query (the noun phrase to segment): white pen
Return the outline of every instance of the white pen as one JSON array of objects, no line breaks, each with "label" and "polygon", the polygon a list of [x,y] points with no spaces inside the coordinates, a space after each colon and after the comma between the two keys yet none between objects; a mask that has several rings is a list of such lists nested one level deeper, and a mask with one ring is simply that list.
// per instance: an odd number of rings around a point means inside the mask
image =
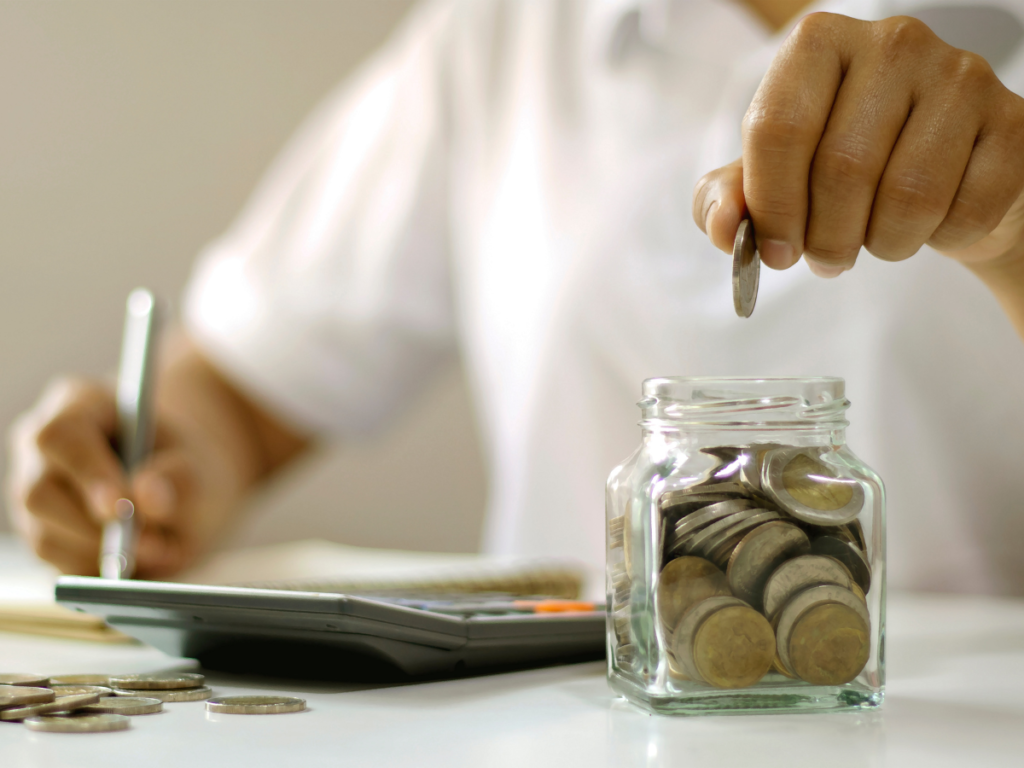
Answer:
[{"label": "white pen", "polygon": [[[152,382],[158,320],[154,295],[148,290],[140,288],[132,291],[128,296],[116,392],[118,453],[128,477],[148,456],[152,446]],[[100,559],[100,573],[102,577],[115,579],[132,578],[135,565],[135,552],[138,535],[134,506],[129,499],[119,499],[115,506],[116,519],[106,523],[103,530]]]}]

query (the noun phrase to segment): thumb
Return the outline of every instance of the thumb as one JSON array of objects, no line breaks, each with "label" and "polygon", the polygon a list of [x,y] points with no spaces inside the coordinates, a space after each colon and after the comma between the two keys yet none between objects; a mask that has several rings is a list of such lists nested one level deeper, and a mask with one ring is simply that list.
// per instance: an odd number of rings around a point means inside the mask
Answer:
[{"label": "thumb", "polygon": [[[700,179],[694,189],[693,204],[693,217],[699,228],[705,233],[716,248],[731,254],[736,234],[740,223],[747,211],[743,189],[743,165],[742,158],[709,173]],[[775,248],[765,247],[759,242],[759,250],[762,263],[774,269],[788,269],[799,259],[799,254],[793,254],[791,249],[784,253]]]}]

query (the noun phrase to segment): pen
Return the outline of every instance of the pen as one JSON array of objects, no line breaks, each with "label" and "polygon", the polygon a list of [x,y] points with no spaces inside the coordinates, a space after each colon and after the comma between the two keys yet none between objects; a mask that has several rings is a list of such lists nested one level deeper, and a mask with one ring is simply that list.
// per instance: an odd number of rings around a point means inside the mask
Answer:
[{"label": "pen", "polygon": [[[138,287],[128,295],[116,391],[118,453],[128,477],[150,453],[152,443],[152,366],[158,321],[155,298],[150,291]],[[132,577],[135,565],[135,551],[138,534],[134,506],[130,500],[121,498],[115,504],[115,519],[105,524],[103,529],[100,559],[100,575],[105,578],[119,579]]]}]

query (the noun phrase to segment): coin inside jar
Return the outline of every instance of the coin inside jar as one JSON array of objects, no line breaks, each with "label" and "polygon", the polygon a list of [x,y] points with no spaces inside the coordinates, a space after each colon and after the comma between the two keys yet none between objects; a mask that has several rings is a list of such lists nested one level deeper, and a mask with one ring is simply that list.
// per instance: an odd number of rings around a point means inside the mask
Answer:
[{"label": "coin inside jar", "polygon": [[747,532],[765,523],[781,519],[782,515],[774,510],[759,510],[755,515],[732,523],[729,527],[710,538],[703,546],[703,551],[710,560],[721,567],[727,565],[729,555],[738,543]]},{"label": "coin inside jar", "polygon": [[672,560],[662,570],[659,576],[655,599],[659,617],[666,632],[671,632],[678,624],[683,615],[696,603],[709,597],[731,595],[724,573],[712,563],[701,558],[685,556]]},{"label": "coin inside jar", "polygon": [[835,603],[827,603],[812,607],[797,621],[791,632],[789,642],[789,655],[794,673],[806,682],[817,685],[840,685],[850,682],[861,672],[868,660],[870,649],[869,626],[858,613],[846,605]]},{"label": "coin inside jar", "polygon": [[766,457],[762,474],[762,488],[779,506],[801,521],[815,525],[836,526],[848,523],[857,517],[864,505],[864,492],[859,482],[851,478],[838,477],[831,467],[820,460],[821,450],[812,448],[786,448],[770,452]]},{"label": "coin inside jar", "polygon": [[814,554],[833,558],[845,566],[856,583],[865,594],[870,591],[871,581],[871,569],[867,559],[856,545],[833,536],[822,536],[815,539],[811,545],[811,552]]},{"label": "coin inside jar", "polygon": [[674,659],[676,667],[690,680],[704,681],[694,664],[694,648],[697,632],[706,619],[718,611],[730,606],[745,606],[744,602],[734,597],[718,596],[704,599],[691,607],[671,634],[670,653]]},{"label": "coin inside jar", "polygon": [[731,556],[726,570],[728,582],[733,594],[757,609],[761,609],[765,584],[770,576],[780,564],[789,559],[808,553],[810,543],[805,533],[795,525],[782,521],[774,521],[765,524],[747,534],[737,545]]},{"label": "coin inside jar", "polygon": [[713,613],[699,627],[693,642],[693,662],[702,679],[718,688],[739,688],[753,685],[763,678],[771,667],[776,653],[775,635],[768,621],[759,613],[747,605],[730,605]]},{"label": "coin inside jar", "polygon": [[[790,653],[792,646],[791,639],[795,628],[812,608],[828,604],[841,604],[852,610],[861,620],[866,628],[866,633],[870,633],[870,618],[866,605],[849,590],[833,585],[821,585],[806,589],[793,597],[778,614],[777,647],[783,666],[795,675],[797,666]],[[814,642],[806,641],[800,646],[801,652],[815,653],[813,662],[801,662],[799,666],[805,669],[820,666],[830,647],[834,673],[837,677],[862,654],[847,642],[850,635],[847,625],[840,620],[832,619],[839,622],[835,638],[836,646],[830,646],[822,640],[819,624],[809,625],[809,629],[817,629],[820,648]]]},{"label": "coin inside jar", "polygon": [[706,556],[708,543],[714,540],[723,532],[743,521],[763,514],[764,510],[753,508],[747,502],[748,508],[742,509],[703,528],[684,537],[677,538],[676,548],[683,553],[701,556]]},{"label": "coin inside jar", "polygon": [[791,597],[807,588],[821,584],[833,584],[849,589],[853,583],[851,576],[842,564],[831,558],[814,555],[805,555],[790,559],[778,567],[771,575],[765,585],[763,605],[766,616],[770,621]]}]

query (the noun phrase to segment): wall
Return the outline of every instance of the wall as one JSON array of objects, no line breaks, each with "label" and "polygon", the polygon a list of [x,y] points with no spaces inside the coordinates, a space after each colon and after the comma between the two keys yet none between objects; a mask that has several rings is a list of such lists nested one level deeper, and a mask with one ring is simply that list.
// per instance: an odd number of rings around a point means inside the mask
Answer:
[{"label": "wall", "polygon": [[[62,371],[104,376],[116,365],[125,294],[136,285],[148,285],[166,298],[177,299],[197,250],[226,227],[279,147],[315,102],[382,41],[411,5],[407,0],[174,0],[68,0],[64,2],[4,0],[0,5],[0,422],[4,426],[35,398],[48,378]],[[232,543],[321,535],[354,544],[460,551],[476,548],[485,486],[471,415],[459,371],[444,376],[393,431],[372,444],[329,449],[254,502],[254,512]]]}]

